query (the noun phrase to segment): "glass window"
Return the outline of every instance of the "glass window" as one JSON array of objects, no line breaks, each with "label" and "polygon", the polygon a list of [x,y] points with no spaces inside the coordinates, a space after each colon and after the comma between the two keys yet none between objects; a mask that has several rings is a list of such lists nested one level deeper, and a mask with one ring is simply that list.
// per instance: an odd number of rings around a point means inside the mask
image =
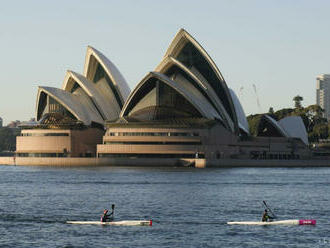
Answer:
[{"label": "glass window", "polygon": [[47,113],[47,107],[46,109],[47,103],[47,94],[43,92],[42,91],[39,97],[38,108],[37,119],[39,120],[45,113],[46,111]]},{"label": "glass window", "polygon": [[80,88],[79,84],[76,82],[74,82],[74,84],[70,92],[73,93],[78,89]]},{"label": "glass window", "polygon": [[67,155],[63,153],[17,153],[17,156],[20,157],[67,157]]},{"label": "glass window", "polygon": [[195,132],[194,133],[184,132],[140,132],[142,133],[136,132],[111,132],[107,135],[110,136],[199,136],[199,134]]},{"label": "glass window", "polygon": [[[126,158],[195,158],[195,154],[122,154],[104,153],[100,153],[99,152],[98,157],[106,157],[115,158],[119,157]],[[201,158],[205,158],[205,155],[202,153],[198,153],[198,157]]]},{"label": "glass window", "polygon": [[105,141],[104,144],[116,144],[135,145],[201,145],[201,142],[199,141],[177,141],[179,142],[171,141]]},{"label": "glass window", "polygon": [[216,110],[217,108],[214,103],[210,98],[209,96],[201,86],[199,83],[198,83],[193,79],[184,71],[180,68],[178,66],[174,65],[175,66],[170,67],[164,74],[168,76],[170,78],[175,81],[180,82],[180,76],[191,83],[195,88],[199,90],[199,91],[208,101]]},{"label": "glass window", "polygon": [[47,97],[49,97],[48,104],[48,113],[59,113],[66,117],[69,117],[74,120],[77,120],[77,118],[69,111],[60,103],[56,100],[50,96]]},{"label": "glass window", "polygon": [[21,136],[69,136],[69,133],[22,133]]},{"label": "glass window", "polygon": [[192,67],[196,68],[212,87],[224,105],[225,108],[233,120],[234,118],[233,113],[230,107],[230,103],[228,98],[223,87],[222,83],[215,73],[212,68],[204,57],[196,48],[191,42],[188,42],[180,52],[176,58],[187,67],[190,69]]}]

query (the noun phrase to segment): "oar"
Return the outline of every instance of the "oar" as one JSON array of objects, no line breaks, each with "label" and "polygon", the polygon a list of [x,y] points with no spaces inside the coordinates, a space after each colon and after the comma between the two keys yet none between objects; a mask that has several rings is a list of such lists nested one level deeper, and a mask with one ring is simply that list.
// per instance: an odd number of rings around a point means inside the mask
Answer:
[{"label": "oar", "polygon": [[110,215],[113,220],[114,218],[114,214],[115,204],[112,204],[111,207],[112,207],[112,211],[111,215]]},{"label": "oar", "polygon": [[274,218],[278,218],[276,216],[270,208],[266,203],[264,200],[263,203],[273,216]]}]

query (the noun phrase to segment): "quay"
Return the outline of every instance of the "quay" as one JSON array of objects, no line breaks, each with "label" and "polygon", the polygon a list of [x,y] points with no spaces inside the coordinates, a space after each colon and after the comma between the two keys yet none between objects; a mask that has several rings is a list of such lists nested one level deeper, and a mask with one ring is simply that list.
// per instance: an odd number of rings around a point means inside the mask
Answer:
[{"label": "quay", "polygon": [[110,166],[144,167],[184,167],[207,168],[223,168],[246,167],[275,167],[307,167],[311,168],[316,167],[330,167],[330,160],[323,159],[295,160],[270,160],[238,159],[200,159],[156,158],[144,158],[142,159],[138,158],[134,159],[120,158],[41,158],[11,157],[0,157],[0,165],[23,166],[40,166],[63,167],[87,167]]}]

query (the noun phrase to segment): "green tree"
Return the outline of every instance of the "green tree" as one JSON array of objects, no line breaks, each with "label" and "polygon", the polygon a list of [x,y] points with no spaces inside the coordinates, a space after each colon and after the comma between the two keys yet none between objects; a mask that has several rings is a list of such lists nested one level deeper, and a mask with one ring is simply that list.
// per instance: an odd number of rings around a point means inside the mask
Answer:
[{"label": "green tree", "polygon": [[320,139],[327,139],[328,137],[328,124],[324,123],[322,123],[314,126],[312,131],[311,134],[312,138],[313,136],[314,141],[318,141]]},{"label": "green tree", "polygon": [[274,115],[274,111],[273,107],[270,107],[268,111],[268,113],[272,115],[273,113]]},{"label": "green tree", "polygon": [[302,108],[301,101],[303,101],[303,97],[302,97],[298,95],[294,97],[293,100],[295,103],[295,108]]},{"label": "green tree", "polygon": [[306,126],[307,132],[312,132],[315,125],[322,124],[327,124],[327,119],[323,117],[323,113],[324,111],[320,106],[316,105],[311,105],[306,108],[304,108],[304,113],[305,117],[304,122],[306,121],[307,125]]},{"label": "green tree", "polygon": [[274,113],[275,118],[273,119],[279,120],[284,118],[288,116],[291,116],[294,111],[294,109],[290,108],[287,108],[279,110]]},{"label": "green tree", "polygon": [[253,136],[256,136],[257,135],[258,127],[260,120],[263,115],[264,114],[257,114],[255,115],[251,115],[247,116],[247,122],[248,120],[250,134]]},{"label": "green tree", "polygon": [[17,129],[14,129],[6,127],[2,127],[1,129],[0,127],[0,151],[15,151],[16,149],[16,136],[20,134],[18,133],[21,132]]}]

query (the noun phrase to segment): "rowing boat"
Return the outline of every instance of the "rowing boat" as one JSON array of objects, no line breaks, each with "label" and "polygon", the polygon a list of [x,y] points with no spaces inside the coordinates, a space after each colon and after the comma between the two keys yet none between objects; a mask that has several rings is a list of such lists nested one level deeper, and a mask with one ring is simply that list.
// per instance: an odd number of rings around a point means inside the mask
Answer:
[{"label": "rowing boat", "polygon": [[303,219],[301,220],[284,220],[268,222],[256,221],[247,221],[231,222],[227,222],[227,224],[232,225],[257,225],[261,226],[272,225],[316,225],[316,220],[312,219]]},{"label": "rowing boat", "polygon": [[72,224],[91,225],[104,225],[123,226],[152,226],[152,220],[124,220],[122,221],[113,221],[109,222],[93,221],[69,221],[65,222],[68,224]]}]

